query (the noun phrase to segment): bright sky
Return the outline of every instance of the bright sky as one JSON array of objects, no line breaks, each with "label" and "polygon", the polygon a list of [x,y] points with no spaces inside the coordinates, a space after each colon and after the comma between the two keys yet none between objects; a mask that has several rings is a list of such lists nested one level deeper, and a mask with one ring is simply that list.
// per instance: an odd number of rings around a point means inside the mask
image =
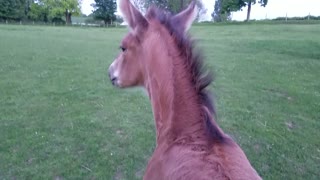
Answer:
[{"label": "bright sky", "polygon": [[[272,19],[278,17],[285,17],[287,13],[287,17],[302,16],[307,16],[308,14],[316,16],[320,16],[320,0],[268,0],[268,5],[264,8],[257,4],[252,7],[251,14],[251,19],[266,19],[264,18]],[[207,13],[204,19],[211,20],[211,14],[214,8],[214,0],[203,0],[204,5],[207,9]],[[91,13],[93,8],[90,6],[95,0],[82,0],[82,12],[87,15]],[[246,8],[242,11],[236,12],[232,14],[232,20],[246,20]]]}]

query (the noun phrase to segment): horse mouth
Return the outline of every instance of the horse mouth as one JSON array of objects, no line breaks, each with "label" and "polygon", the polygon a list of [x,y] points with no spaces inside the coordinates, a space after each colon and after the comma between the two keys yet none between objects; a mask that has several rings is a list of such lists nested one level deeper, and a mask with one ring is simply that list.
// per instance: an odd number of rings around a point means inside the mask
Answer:
[{"label": "horse mouth", "polygon": [[119,87],[118,80],[118,78],[113,75],[111,75],[113,74],[109,71],[108,75],[111,82],[113,86],[118,87]]}]

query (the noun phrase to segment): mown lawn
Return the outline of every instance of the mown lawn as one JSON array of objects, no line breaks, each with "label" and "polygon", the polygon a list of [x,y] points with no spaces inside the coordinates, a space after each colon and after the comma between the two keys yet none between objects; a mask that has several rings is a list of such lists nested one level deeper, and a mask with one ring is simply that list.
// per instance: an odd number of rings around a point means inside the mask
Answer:
[{"label": "mown lawn", "polygon": [[[155,140],[152,112],[146,95],[141,89],[119,90],[112,87],[107,77],[107,68],[117,54],[120,40],[127,31],[125,28],[83,28],[0,25],[0,179],[141,179],[147,162],[154,148]],[[211,87],[216,97],[219,125],[239,143],[258,172],[265,179],[319,179],[320,173],[320,25],[251,24],[244,25],[216,25],[194,26],[192,32],[202,48],[207,60],[207,65],[215,71],[216,81]]]}]

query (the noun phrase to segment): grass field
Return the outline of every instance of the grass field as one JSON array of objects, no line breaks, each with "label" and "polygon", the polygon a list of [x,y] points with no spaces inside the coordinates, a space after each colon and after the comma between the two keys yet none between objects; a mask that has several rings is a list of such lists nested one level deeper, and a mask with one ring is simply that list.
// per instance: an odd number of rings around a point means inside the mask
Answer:
[{"label": "grass field", "polygon": [[[120,40],[127,31],[125,28],[113,29],[0,25],[0,179],[141,179],[147,162],[155,146],[155,137],[152,113],[148,99],[140,89],[118,90],[112,87],[107,77],[107,68],[117,54]],[[242,147],[255,168],[264,179],[320,179],[320,35],[320,25],[251,24],[253,25],[210,25],[193,27],[192,32],[198,40],[207,58],[207,65],[215,71],[216,77],[215,83],[211,87],[215,94],[218,114],[218,122]]]}]

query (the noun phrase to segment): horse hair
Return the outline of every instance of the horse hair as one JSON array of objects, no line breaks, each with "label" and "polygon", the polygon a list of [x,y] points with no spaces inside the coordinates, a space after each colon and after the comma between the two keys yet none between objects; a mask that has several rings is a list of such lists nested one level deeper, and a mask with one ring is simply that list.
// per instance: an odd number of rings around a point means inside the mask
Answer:
[{"label": "horse hair", "polygon": [[206,111],[202,112],[203,114],[205,125],[207,128],[209,136],[216,142],[222,142],[225,140],[224,135],[217,126],[215,122],[211,118],[211,113],[216,120],[216,116],[217,117],[214,104],[213,98],[210,91],[208,90],[208,86],[212,83],[214,79],[212,71],[210,71],[204,66],[203,59],[204,59],[200,50],[195,48],[195,41],[191,39],[190,35],[186,33],[177,27],[175,23],[172,19],[173,15],[169,12],[161,10],[155,7],[151,7],[148,12],[147,15],[148,18],[156,19],[163,25],[164,25],[174,39],[181,54],[181,57],[185,57],[185,67],[187,67],[192,76],[191,81],[195,89],[199,99],[200,103],[208,109],[210,114]]}]

